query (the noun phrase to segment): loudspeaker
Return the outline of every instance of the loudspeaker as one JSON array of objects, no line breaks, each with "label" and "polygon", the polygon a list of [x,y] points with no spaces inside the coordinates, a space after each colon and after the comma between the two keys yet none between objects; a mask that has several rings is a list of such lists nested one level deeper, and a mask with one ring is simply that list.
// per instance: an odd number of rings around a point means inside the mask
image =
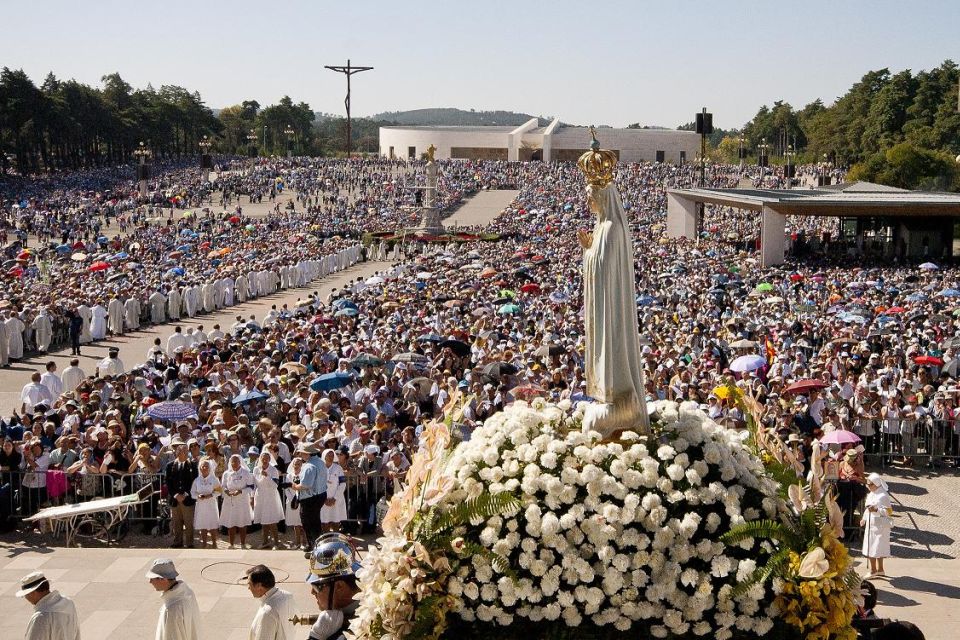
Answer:
[{"label": "loudspeaker", "polygon": [[209,154],[201,154],[201,160],[200,167],[203,169],[213,169],[212,156]]},{"label": "loudspeaker", "polygon": [[137,169],[136,173],[137,181],[146,180],[150,180],[150,165],[143,164],[137,165]]},{"label": "loudspeaker", "polygon": [[708,135],[713,133],[712,118],[712,114],[700,112],[696,114],[696,125],[695,130],[697,134],[703,134]]},{"label": "loudspeaker", "polygon": [[785,177],[792,178],[796,177],[796,166],[791,164],[785,166]]}]

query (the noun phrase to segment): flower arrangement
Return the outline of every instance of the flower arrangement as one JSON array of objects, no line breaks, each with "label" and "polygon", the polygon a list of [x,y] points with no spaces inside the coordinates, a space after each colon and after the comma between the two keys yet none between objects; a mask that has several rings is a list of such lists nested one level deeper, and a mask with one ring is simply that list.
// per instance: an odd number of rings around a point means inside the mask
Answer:
[{"label": "flower arrangement", "polygon": [[408,486],[392,499],[378,551],[370,552],[360,573],[360,606],[349,633],[355,639],[436,639],[445,632],[448,617],[468,625],[505,627],[535,625],[542,637],[552,628],[606,629],[619,634],[630,631],[634,636],[736,638],[763,636],[774,627],[775,587],[757,579],[744,586],[777,550],[773,541],[745,535],[725,543],[720,536],[738,526],[772,520],[784,509],[775,483],[739,434],[714,424],[694,405],[659,402],[652,405],[653,436],[642,438],[628,431],[617,442],[602,442],[596,433],[581,433],[582,406],[570,416],[570,403],[550,404],[538,399],[531,404],[517,402],[491,418],[465,442],[450,448],[449,431],[442,425],[429,426],[408,475]]},{"label": "flower arrangement", "polygon": [[[739,584],[735,591],[740,592],[771,579],[775,597],[773,604],[775,613],[806,640],[855,640],[857,634],[851,625],[856,609],[861,579],[854,569],[846,548],[840,541],[843,536],[843,515],[831,491],[826,489],[820,446],[814,443],[810,472],[805,483],[802,478],[803,467],[781,439],[755,428],[759,421],[752,419],[753,432],[751,441],[771,477],[776,477],[781,484],[782,492],[789,498],[777,520],[765,520],[740,524],[720,537],[722,541],[732,545],[743,539],[765,539],[774,543],[776,550],[767,561]],[[758,408],[747,397],[743,404],[749,415],[755,416]]]}]

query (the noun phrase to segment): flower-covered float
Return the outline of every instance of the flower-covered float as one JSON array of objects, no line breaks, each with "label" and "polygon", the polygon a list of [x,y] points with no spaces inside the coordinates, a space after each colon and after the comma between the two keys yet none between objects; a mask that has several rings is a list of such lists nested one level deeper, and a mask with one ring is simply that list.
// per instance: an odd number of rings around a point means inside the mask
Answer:
[{"label": "flower-covered float", "polygon": [[582,433],[583,405],[516,402],[474,431],[469,441],[457,442],[445,423],[428,426],[403,488],[393,496],[380,539],[369,551],[360,574],[360,605],[348,635],[361,640],[394,640],[450,638],[801,638],[853,640],[851,624],[859,582],[842,543],[842,518],[830,495],[823,490],[818,459],[807,482],[797,478],[795,461],[781,441],[764,433],[730,431],[715,424],[693,405],[660,402],[650,405],[652,434],[644,437],[625,431],[617,441],[603,441],[596,432]]}]

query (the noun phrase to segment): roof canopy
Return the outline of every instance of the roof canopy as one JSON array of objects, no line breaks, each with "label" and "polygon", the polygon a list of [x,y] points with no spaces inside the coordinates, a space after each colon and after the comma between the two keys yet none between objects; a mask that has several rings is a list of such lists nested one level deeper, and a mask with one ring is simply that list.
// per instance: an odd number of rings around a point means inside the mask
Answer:
[{"label": "roof canopy", "polygon": [[855,182],[810,189],[719,189],[707,188],[671,189],[667,192],[689,200],[737,208],[760,211],[766,206],[782,214],[817,216],[960,216],[960,194],[933,192],[910,191],[867,182]]}]

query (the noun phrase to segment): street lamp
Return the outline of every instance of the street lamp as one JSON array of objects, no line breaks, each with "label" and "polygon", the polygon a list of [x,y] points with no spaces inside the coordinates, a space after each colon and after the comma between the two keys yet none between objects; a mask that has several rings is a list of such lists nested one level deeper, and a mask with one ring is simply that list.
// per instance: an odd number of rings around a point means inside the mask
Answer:
[{"label": "street lamp", "polygon": [[287,137],[287,156],[288,158],[292,157],[293,142],[296,131],[289,124],[284,131]]},{"label": "street lamp", "polygon": [[246,137],[250,148],[249,151],[250,157],[256,157],[256,144],[258,137],[255,130],[252,127]]},{"label": "street lamp", "polygon": [[738,155],[741,173],[743,170],[745,165],[746,153],[745,147],[746,139],[742,132],[739,137],[739,148]]},{"label": "street lamp", "polygon": [[766,168],[769,163],[768,152],[770,147],[767,143],[765,137],[761,139],[761,142],[758,146],[758,166],[762,168]]},{"label": "street lamp", "polygon": [[139,184],[139,189],[141,197],[146,197],[147,193],[147,182],[150,176],[150,168],[148,161],[152,154],[149,148],[147,148],[145,144],[142,140],[132,154],[137,158],[137,180]]},{"label": "street lamp", "polygon": [[209,178],[209,174],[212,167],[212,158],[209,152],[211,147],[213,146],[213,141],[210,140],[209,136],[205,135],[203,138],[198,144],[201,150],[201,161],[200,165],[202,170],[203,177],[203,181],[207,182]]},{"label": "street lamp", "polygon": [[785,159],[785,168],[784,172],[787,188],[791,188],[792,184],[792,180],[795,174],[795,166],[791,164],[791,160],[795,154],[792,143],[786,147],[784,155]]}]

